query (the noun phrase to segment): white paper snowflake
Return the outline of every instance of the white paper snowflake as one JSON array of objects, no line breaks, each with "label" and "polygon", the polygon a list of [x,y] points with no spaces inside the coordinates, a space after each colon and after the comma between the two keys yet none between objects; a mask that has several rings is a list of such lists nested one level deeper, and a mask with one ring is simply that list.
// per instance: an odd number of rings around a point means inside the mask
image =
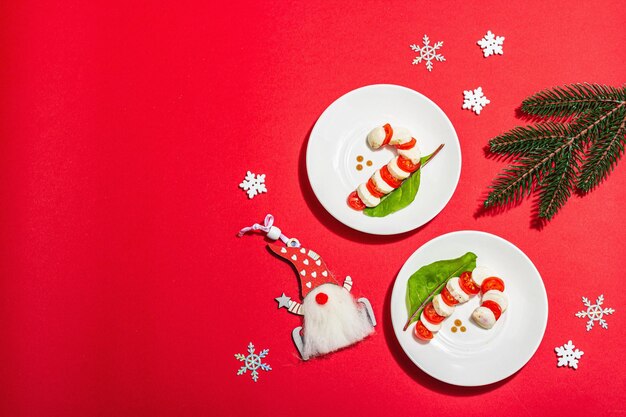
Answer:
[{"label": "white paper snowflake", "polygon": [[567,343],[562,346],[555,348],[558,359],[557,367],[568,366],[577,370],[578,366],[578,361],[582,356],[585,353],[576,348],[574,351],[575,345],[573,345],[571,339]]},{"label": "white paper snowflake", "polygon": [[468,90],[463,92],[464,96],[463,109],[469,109],[473,110],[476,114],[480,114],[481,110],[488,104],[490,103],[490,100],[485,97],[481,87],[476,88],[478,89],[472,90]]},{"label": "white paper snowflake", "polygon": [[418,46],[415,44],[410,45],[411,49],[416,52],[421,54],[413,60],[412,64],[416,65],[422,62],[422,60],[426,62],[426,67],[428,71],[432,71],[433,65],[433,59],[440,62],[445,61],[445,57],[436,51],[442,47],[444,41],[437,42],[431,46],[430,41],[427,35],[424,35],[423,40],[423,46]]},{"label": "white paper snowflake", "polygon": [[266,357],[269,353],[269,349],[265,349],[261,351],[258,355],[254,353],[255,351],[254,345],[250,342],[248,346],[248,356],[239,353],[234,355],[238,360],[245,363],[242,367],[238,370],[237,375],[241,375],[246,373],[249,369],[251,372],[251,376],[255,383],[258,379],[258,369],[261,369],[265,371],[270,371],[272,370],[269,364],[262,363],[262,359]]},{"label": "white paper snowflake", "polygon": [[476,42],[482,49],[485,57],[496,54],[503,55],[503,43],[505,39],[503,36],[496,36],[489,30],[485,36],[481,39]]},{"label": "white paper snowflake", "polygon": [[608,325],[602,316],[613,314],[615,310],[611,308],[603,308],[601,307],[605,298],[601,294],[597,299],[595,304],[592,305],[589,299],[585,297],[582,297],[582,300],[587,309],[586,311],[578,311],[575,315],[580,318],[588,318],[586,329],[588,331],[592,329],[595,321],[598,321],[601,327],[608,330]]},{"label": "white paper snowflake", "polygon": [[250,199],[257,195],[261,193],[267,192],[265,184],[265,174],[256,175],[249,171],[248,170],[246,176],[243,182],[238,186],[247,192],[248,196]]}]

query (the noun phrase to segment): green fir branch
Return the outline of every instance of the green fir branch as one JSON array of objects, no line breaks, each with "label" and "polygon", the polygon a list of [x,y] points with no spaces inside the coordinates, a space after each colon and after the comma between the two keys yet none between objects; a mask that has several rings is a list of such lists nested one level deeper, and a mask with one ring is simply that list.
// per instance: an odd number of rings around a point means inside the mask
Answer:
[{"label": "green fir branch", "polygon": [[626,133],[626,106],[622,103],[619,111],[614,113],[608,128],[590,146],[581,169],[580,179],[577,184],[578,188],[587,193],[597,186],[610,174],[617,164],[623,154],[626,143],[625,137]]},{"label": "green fir branch", "polygon": [[494,138],[489,141],[490,151],[498,154],[515,155],[524,154],[549,145],[560,140],[568,134],[568,130],[566,126],[551,122],[546,122],[532,126],[517,127],[510,131]]},{"label": "green fir branch", "polygon": [[528,114],[546,117],[552,117],[556,118],[566,116],[573,116],[607,107],[613,107],[617,104],[626,100],[626,87],[618,88],[594,84],[585,83],[559,87],[542,91],[526,99],[522,103],[522,111]]},{"label": "green fir branch", "polygon": [[[537,93],[523,102],[522,109],[527,113],[544,117],[548,120],[533,126],[517,127],[490,140],[490,152],[513,156],[518,158],[496,177],[484,202],[485,207],[502,206],[518,202],[539,188],[539,217],[550,220],[566,202],[577,187],[585,192],[591,190],[611,173],[624,151],[626,128],[626,87],[618,88],[592,84],[574,84]],[[558,123],[549,119],[570,115],[568,122]]]},{"label": "green fir branch", "polygon": [[511,165],[503,170],[496,178],[491,186],[491,190],[484,203],[485,207],[492,207],[498,205],[516,204],[534,191],[536,185],[541,183],[542,179],[550,173],[554,159],[560,158],[562,152],[572,145],[570,143],[561,144],[554,142],[553,149],[546,154],[536,153],[516,161],[517,165]]},{"label": "green fir branch", "polygon": [[556,213],[565,203],[570,196],[576,180],[576,167],[573,161],[576,155],[574,150],[575,146],[572,144],[566,148],[555,162],[554,169],[551,174],[545,177],[541,184],[539,208],[539,216],[550,220]]}]

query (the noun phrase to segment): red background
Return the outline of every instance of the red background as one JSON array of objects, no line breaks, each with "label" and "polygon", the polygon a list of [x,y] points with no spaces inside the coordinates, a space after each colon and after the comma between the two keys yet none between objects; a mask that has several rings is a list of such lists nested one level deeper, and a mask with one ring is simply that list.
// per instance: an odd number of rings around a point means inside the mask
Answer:
[{"label": "red background", "polygon": [[[483,151],[488,139],[524,122],[515,113],[522,100],[538,90],[571,82],[595,82],[618,86],[624,82],[626,12],[621,1],[581,2],[360,2],[185,2],[64,2],[21,1],[0,3],[0,126],[1,254],[0,414],[8,416],[360,415],[626,415],[624,340],[626,294],[623,290],[626,161],[591,195],[573,198],[543,231],[532,227],[533,197],[500,215],[475,215],[487,186],[505,162],[487,158]],[[449,386],[421,373],[402,353],[390,327],[389,300],[394,277],[408,256],[425,242],[441,234],[465,228],[493,232],[516,244],[533,260],[544,278],[550,304],[548,328],[537,353],[519,373],[493,386],[472,389]],[[456,193],[440,215],[417,231],[394,237],[369,236],[346,228],[323,210],[309,187],[304,163],[307,138],[318,116],[337,97],[355,88],[374,83],[396,83],[420,91],[441,106],[456,127],[463,153],[462,173]],[[300,320],[277,307],[274,298],[284,291],[296,299],[297,279],[288,265],[267,253],[261,236],[234,237],[240,227],[262,220],[271,211],[281,228],[321,254],[338,276],[352,275],[356,293],[369,297],[380,322],[375,336],[353,348],[302,364],[289,336]],[[608,318],[609,328],[585,332],[585,320],[574,317],[584,295],[593,298],[602,293],[616,313]],[[240,363],[233,357],[252,341],[258,349],[269,348],[272,371],[261,375],[258,383],[236,373]],[[410,46],[426,35],[445,42],[441,52],[447,58],[429,73],[422,64],[413,67]],[[584,353],[579,369],[557,368],[554,348],[572,339]],[[250,200],[238,186],[247,170],[267,174],[268,193]],[[482,86],[491,102],[479,116],[461,108],[463,90]],[[484,58],[476,42],[489,30],[506,37],[503,56]]]}]

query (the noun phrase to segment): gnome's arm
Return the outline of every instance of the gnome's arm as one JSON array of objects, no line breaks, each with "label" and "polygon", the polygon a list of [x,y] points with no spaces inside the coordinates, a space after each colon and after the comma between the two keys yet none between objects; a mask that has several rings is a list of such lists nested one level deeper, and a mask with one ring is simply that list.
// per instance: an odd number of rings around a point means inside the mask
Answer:
[{"label": "gnome's arm", "polygon": [[298,302],[291,300],[290,299],[289,304],[288,311],[294,314],[299,315],[303,315],[302,310],[302,304]]},{"label": "gnome's arm", "polygon": [[346,276],[345,280],[344,278],[343,288],[344,288],[349,292],[350,292],[353,284],[352,278],[350,276]]},{"label": "gnome's arm", "polygon": [[278,308],[286,308],[291,313],[299,315],[303,315],[302,311],[302,307],[301,303],[291,300],[291,298],[287,296],[283,293],[280,297],[274,298],[278,303]]}]

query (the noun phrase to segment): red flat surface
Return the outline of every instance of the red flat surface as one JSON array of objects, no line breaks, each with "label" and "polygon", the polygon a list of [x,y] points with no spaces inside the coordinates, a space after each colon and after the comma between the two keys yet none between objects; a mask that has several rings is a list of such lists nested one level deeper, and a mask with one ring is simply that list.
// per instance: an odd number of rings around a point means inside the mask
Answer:
[{"label": "red flat surface", "polygon": [[[483,192],[504,163],[484,156],[488,139],[524,122],[514,112],[525,97],[546,87],[584,81],[620,85],[624,82],[626,12],[621,1],[575,2],[554,1],[500,2],[479,5],[468,2],[227,2],[219,7],[208,2],[65,2],[19,1],[0,4],[0,187],[1,193],[0,414],[7,416],[392,415],[480,416],[495,408],[495,415],[626,416],[625,340],[626,294],[623,290],[626,166],[623,160],[607,181],[587,197],[575,196],[545,229],[532,228],[532,199],[496,216],[475,216]],[[471,389],[448,386],[422,373],[405,357],[392,334],[388,306],[393,279],[407,257],[423,243],[441,234],[460,229],[484,230],[508,239],[529,255],[543,276],[550,304],[548,328],[537,353],[519,373],[493,386]],[[368,236],[343,227],[321,208],[309,186],[304,164],[307,136],[320,113],[337,97],[357,87],[376,83],[398,83],[426,94],[446,112],[457,130],[463,153],[463,168],[457,191],[442,213],[418,231],[395,237]],[[353,348],[302,364],[289,337],[300,319],[276,308],[274,298],[284,291],[296,299],[298,282],[289,265],[268,254],[261,236],[235,238],[238,228],[261,220],[270,211],[284,231],[320,253],[338,276],[352,275],[356,293],[369,297],[380,322],[375,336]],[[232,356],[252,341],[259,349],[269,347],[272,370],[254,384],[248,376],[235,376],[240,363]],[[584,320],[574,317],[584,295],[593,299],[601,293],[616,313],[608,318],[609,328],[585,331]],[[410,43],[419,43],[425,32],[434,41],[443,40],[445,61],[428,73],[423,65],[413,66]],[[554,348],[571,339],[585,353],[577,370],[557,368]],[[237,186],[248,170],[267,175],[268,193],[249,200]],[[463,90],[482,86],[491,103],[480,116],[461,108]],[[484,59],[476,42],[489,30],[506,37],[504,55]]]}]

